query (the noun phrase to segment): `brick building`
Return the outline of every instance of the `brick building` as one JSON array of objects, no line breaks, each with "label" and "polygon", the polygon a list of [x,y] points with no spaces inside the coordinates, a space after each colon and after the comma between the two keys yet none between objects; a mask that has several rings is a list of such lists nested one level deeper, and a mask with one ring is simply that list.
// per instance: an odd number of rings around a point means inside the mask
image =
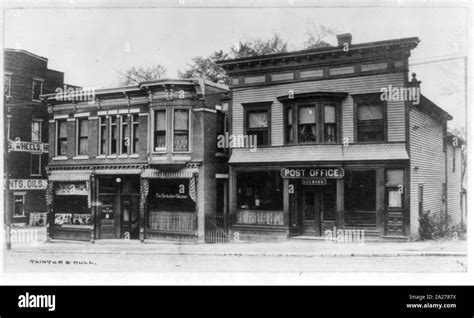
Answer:
[{"label": "brick building", "polygon": [[64,84],[64,73],[48,69],[48,59],[23,50],[4,49],[4,69],[5,135],[10,141],[8,145],[9,150],[5,155],[5,172],[9,178],[9,183],[6,195],[6,210],[13,225],[29,224],[34,225],[44,225],[46,209],[45,193],[46,185],[45,167],[48,159],[47,151],[48,135],[48,115],[46,107],[41,103],[40,96],[44,94],[53,93],[58,87],[62,88]]},{"label": "brick building", "polygon": [[223,198],[226,192],[227,160],[225,154],[216,150],[216,135],[224,132],[225,105],[228,91],[226,86],[199,80],[161,80],[152,82],[143,82],[136,86],[96,90],[92,100],[84,100],[80,92],[73,96],[72,101],[64,101],[63,96],[50,95],[44,96],[45,103],[50,107],[49,128],[49,142],[51,150],[49,154],[47,195],[50,212],[48,232],[51,238],[93,241],[97,239],[144,239],[162,238],[204,241],[205,215],[224,212]]},{"label": "brick building", "polygon": [[228,74],[233,95],[231,117],[232,134],[257,138],[257,149],[232,149],[229,161],[229,210],[236,218],[231,230],[242,239],[257,240],[284,239],[288,237],[334,237],[363,230],[366,238],[370,237],[375,240],[405,240],[418,238],[419,218],[423,211],[430,210],[439,220],[443,213],[449,214],[454,226],[458,224],[460,212],[458,206],[450,203],[459,202],[461,185],[458,178],[453,178],[453,168],[447,165],[455,161],[447,158],[452,149],[445,144],[447,122],[451,116],[420,93],[420,83],[415,76],[409,78],[408,60],[411,52],[419,42],[417,37],[366,43],[353,44],[351,34],[338,35],[338,46],[253,57],[218,61]]}]

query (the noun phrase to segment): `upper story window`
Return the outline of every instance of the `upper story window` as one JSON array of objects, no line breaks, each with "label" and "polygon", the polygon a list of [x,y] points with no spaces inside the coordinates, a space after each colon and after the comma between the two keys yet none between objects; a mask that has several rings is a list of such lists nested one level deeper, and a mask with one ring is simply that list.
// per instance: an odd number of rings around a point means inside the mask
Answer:
[{"label": "upper story window", "polygon": [[11,97],[11,91],[12,75],[10,74],[4,74],[4,95],[8,97]]},{"label": "upper story window", "polygon": [[119,129],[118,125],[119,117],[115,115],[111,115],[109,118],[109,124],[110,122],[109,129],[110,133],[109,134],[109,154],[111,155],[115,155],[118,153],[119,143]]},{"label": "upper story window", "polygon": [[100,116],[99,119],[99,155],[105,155],[109,152],[107,150],[108,144],[108,134],[107,117],[105,116]]},{"label": "upper story window", "polygon": [[32,84],[32,100],[35,101],[40,101],[40,95],[44,94],[43,93],[43,80],[41,79],[35,79],[34,77]]},{"label": "upper story window", "polygon": [[303,104],[297,104],[291,105],[286,108],[285,128],[285,141],[287,144],[296,143],[334,143],[338,142],[338,108],[336,102],[324,102],[320,101],[315,103]]},{"label": "upper story window", "polygon": [[356,128],[356,134],[357,142],[377,142],[386,141],[386,132],[385,103],[380,100],[379,95],[372,96],[354,97],[355,104]]},{"label": "upper story window", "polygon": [[248,136],[256,136],[257,140],[257,146],[266,146],[270,145],[271,127],[271,121],[270,119],[271,115],[270,108],[271,103],[265,102],[267,103],[261,103],[243,104],[245,112],[245,134]]},{"label": "upper story window", "polygon": [[56,120],[56,156],[67,156],[67,121],[66,119]]},{"label": "upper story window", "polygon": [[300,106],[298,109],[298,141],[301,143],[312,142],[316,142],[317,138],[317,132],[316,113],[316,107],[312,105],[306,106]]},{"label": "upper story window", "polygon": [[34,119],[32,120],[31,129],[31,141],[34,142],[41,142],[41,138],[42,122],[41,120]]},{"label": "upper story window", "polygon": [[88,155],[88,145],[89,127],[89,123],[88,118],[82,118],[77,120],[77,132],[76,136],[77,136],[76,142],[77,146],[77,155]]},{"label": "upper story window", "polygon": [[175,109],[173,113],[173,152],[189,152],[189,135],[190,113],[189,109]]},{"label": "upper story window", "polygon": [[31,175],[34,176],[40,176],[42,171],[41,166],[41,154],[31,154]]},{"label": "upper story window", "polygon": [[166,113],[166,109],[162,109],[158,110],[155,110],[154,115],[154,151],[157,152],[166,152],[166,136],[167,126]]},{"label": "upper story window", "polygon": [[139,128],[138,114],[124,114],[118,115],[112,114],[114,115],[103,116],[99,116],[99,155],[115,155],[119,154],[123,155],[136,154],[138,145],[138,126]]}]

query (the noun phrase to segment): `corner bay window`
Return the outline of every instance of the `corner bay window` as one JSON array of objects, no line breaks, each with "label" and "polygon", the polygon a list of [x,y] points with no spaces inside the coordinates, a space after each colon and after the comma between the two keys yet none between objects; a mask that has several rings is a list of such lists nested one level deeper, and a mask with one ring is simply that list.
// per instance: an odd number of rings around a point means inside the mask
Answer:
[{"label": "corner bay window", "polygon": [[334,143],[338,142],[338,121],[337,102],[326,102],[322,101],[308,104],[297,104],[286,107],[285,122],[285,141],[287,144],[298,143]]},{"label": "corner bay window", "polygon": [[283,225],[283,202],[282,179],[278,171],[269,171],[265,172],[238,172],[236,189],[237,193],[237,223],[277,225]]},{"label": "corner bay window", "polygon": [[366,227],[376,227],[376,170],[346,170],[344,180],[344,220],[345,226]]},{"label": "corner bay window", "polygon": [[166,110],[162,109],[164,110],[155,110],[154,117],[154,151],[157,152],[165,152],[166,150],[166,133],[167,129]]},{"label": "corner bay window", "polygon": [[356,107],[356,113],[355,111],[356,118],[357,142],[374,142],[385,141],[386,138],[385,133],[385,124],[384,103],[380,99],[378,95],[374,96],[368,97],[355,97],[354,99]]},{"label": "corner bay window", "polygon": [[56,155],[59,156],[67,156],[67,122],[66,118],[61,120],[57,120],[56,123],[56,137],[57,135],[56,142]]},{"label": "corner bay window", "polygon": [[173,152],[185,152],[189,151],[189,121],[190,113],[188,109],[175,109],[173,113]]}]

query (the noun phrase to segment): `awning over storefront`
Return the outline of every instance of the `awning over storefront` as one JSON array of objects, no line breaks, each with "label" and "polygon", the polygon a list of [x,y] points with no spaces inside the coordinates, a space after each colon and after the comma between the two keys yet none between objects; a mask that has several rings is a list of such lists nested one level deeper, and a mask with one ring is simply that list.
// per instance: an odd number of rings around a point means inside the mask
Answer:
[{"label": "awning over storefront", "polygon": [[65,171],[61,170],[62,171],[51,171],[51,173],[48,178],[49,181],[58,182],[68,182],[85,181],[89,181],[92,171],[88,170],[83,170],[79,171],[69,170]]},{"label": "awning over storefront", "polygon": [[160,171],[156,169],[145,169],[143,173],[142,171],[141,177],[143,178],[162,179],[188,179],[192,178],[195,173],[198,173],[198,169],[194,168],[185,168],[178,171],[171,172],[165,171]]}]

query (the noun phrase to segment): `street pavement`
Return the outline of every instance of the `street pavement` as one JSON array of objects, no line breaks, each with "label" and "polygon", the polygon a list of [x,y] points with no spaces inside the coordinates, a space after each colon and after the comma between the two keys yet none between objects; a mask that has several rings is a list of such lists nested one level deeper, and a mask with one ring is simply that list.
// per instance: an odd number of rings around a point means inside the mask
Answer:
[{"label": "street pavement", "polygon": [[388,242],[340,243],[317,240],[303,240],[291,239],[281,242],[242,242],[211,244],[181,243],[161,241],[147,241],[143,243],[136,240],[97,240],[93,245],[89,242],[65,241],[54,240],[50,242],[45,242],[45,236],[39,235],[34,243],[12,243],[12,249],[4,252],[4,272],[26,272],[83,271],[106,272],[129,271],[157,272],[215,272],[321,272],[350,272],[354,271],[381,272],[465,272],[467,268],[467,241],[462,239],[456,240],[436,240],[413,242]]}]

